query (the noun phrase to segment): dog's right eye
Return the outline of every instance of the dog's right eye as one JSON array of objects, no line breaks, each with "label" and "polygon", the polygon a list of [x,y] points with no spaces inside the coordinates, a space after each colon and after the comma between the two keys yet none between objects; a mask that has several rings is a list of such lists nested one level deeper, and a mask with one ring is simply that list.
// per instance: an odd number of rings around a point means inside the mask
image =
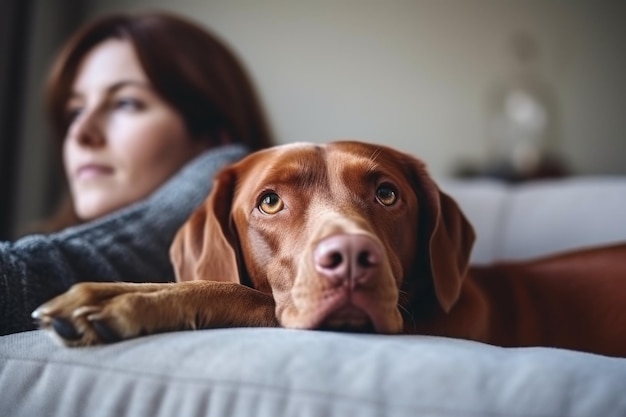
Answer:
[{"label": "dog's right eye", "polygon": [[263,196],[258,207],[260,211],[266,214],[275,214],[281,210],[282,210],[284,206],[283,202],[279,196],[275,193],[268,193]]},{"label": "dog's right eye", "polygon": [[396,190],[393,186],[386,184],[382,184],[384,185],[379,186],[376,192],[376,198],[378,202],[385,206],[391,206],[396,202],[398,198]]}]

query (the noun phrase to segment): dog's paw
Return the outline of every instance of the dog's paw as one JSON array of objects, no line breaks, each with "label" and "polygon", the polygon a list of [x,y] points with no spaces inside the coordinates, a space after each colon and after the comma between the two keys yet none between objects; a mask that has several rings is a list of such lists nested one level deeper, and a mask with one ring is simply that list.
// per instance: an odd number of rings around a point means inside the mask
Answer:
[{"label": "dog's paw", "polygon": [[140,318],[146,316],[139,311],[146,293],[129,291],[128,284],[104,283],[81,283],[75,285],[69,290],[39,307],[32,313],[32,317],[36,320],[40,328],[48,330],[66,345],[71,346],[84,346],[107,343],[111,343],[137,336],[143,332],[143,328]]}]

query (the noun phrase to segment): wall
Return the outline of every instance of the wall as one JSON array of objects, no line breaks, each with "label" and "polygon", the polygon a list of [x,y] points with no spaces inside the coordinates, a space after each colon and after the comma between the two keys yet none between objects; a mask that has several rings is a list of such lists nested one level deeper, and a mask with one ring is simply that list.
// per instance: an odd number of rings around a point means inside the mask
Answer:
[{"label": "wall", "polygon": [[178,2],[174,7],[164,0],[90,0],[88,8],[90,16],[121,9],[157,8],[174,10],[206,24],[231,44],[251,70],[262,94],[280,141],[323,141],[343,137],[353,137],[390,144],[422,156],[435,174],[449,174],[459,160],[484,161],[487,156],[486,102],[489,89],[496,82],[511,73],[513,66],[507,43],[516,31],[523,30],[535,37],[541,49],[540,74],[553,89],[558,103],[560,140],[566,157],[578,174],[626,173],[626,86],[625,9],[623,2],[565,1],[537,1],[507,2],[482,0],[460,1],[418,1],[332,0],[310,1],[271,0],[223,0]]},{"label": "wall", "polygon": [[559,140],[565,156],[577,174],[626,174],[626,49],[623,42],[626,37],[626,3],[621,1],[561,0],[500,1],[496,0],[187,0],[175,2],[164,0],[88,0],[78,3],[73,0],[33,0],[35,12],[29,57],[28,83],[20,143],[22,154],[18,196],[13,203],[17,214],[16,229],[46,213],[56,186],[51,186],[52,152],[41,109],[41,91],[46,70],[62,39],[76,27],[76,19],[119,10],[166,9],[186,15],[211,28],[230,44],[249,68],[262,95],[279,141],[325,141],[337,138],[351,137],[389,144],[423,157],[435,175],[451,174],[460,161],[484,162],[488,156],[487,99],[491,87],[514,71],[508,41],[519,29],[535,37],[541,49],[539,73],[552,89],[558,102]]}]

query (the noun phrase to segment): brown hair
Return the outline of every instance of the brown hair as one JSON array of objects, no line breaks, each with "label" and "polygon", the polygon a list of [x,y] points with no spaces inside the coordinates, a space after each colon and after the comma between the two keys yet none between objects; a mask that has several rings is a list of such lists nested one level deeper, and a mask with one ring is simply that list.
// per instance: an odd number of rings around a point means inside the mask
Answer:
[{"label": "brown hair", "polygon": [[[139,14],[113,14],[93,20],[77,31],[67,42],[54,63],[49,76],[45,97],[45,108],[55,136],[61,144],[71,122],[66,114],[65,107],[80,65],[86,54],[103,41],[113,38],[120,38],[130,42],[144,71],[156,93],[181,115],[191,136],[196,140],[206,141],[211,146],[229,143],[241,143],[253,151],[273,145],[273,140],[261,106],[249,77],[239,60],[223,42],[204,28],[190,21],[169,13],[152,12]],[[68,201],[60,205],[60,212],[53,217],[44,231],[50,232],[79,222]]]},{"label": "brown hair", "polygon": [[109,15],[90,22],[76,33],[66,44],[52,67],[46,93],[46,109],[56,135],[59,139],[65,136],[69,123],[65,113],[65,106],[80,65],[85,55],[98,44],[110,38],[119,38],[127,40],[131,43],[142,67],[156,92],[182,116],[191,135],[216,145],[228,140],[244,144],[253,151],[272,145],[272,139],[256,93],[245,70],[233,53],[217,38],[205,29],[185,19],[166,13],[154,12],[134,15],[124,14]]}]

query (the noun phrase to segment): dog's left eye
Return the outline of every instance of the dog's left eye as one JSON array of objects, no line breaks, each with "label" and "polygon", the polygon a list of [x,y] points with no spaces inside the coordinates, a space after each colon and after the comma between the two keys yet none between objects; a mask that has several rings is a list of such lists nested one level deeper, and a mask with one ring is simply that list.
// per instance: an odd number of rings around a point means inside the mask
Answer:
[{"label": "dog's left eye", "polygon": [[398,196],[396,190],[392,186],[387,184],[383,184],[378,187],[376,191],[376,198],[379,203],[385,206],[390,206],[394,204],[397,200]]},{"label": "dog's left eye", "polygon": [[284,208],[284,204],[280,197],[275,193],[268,193],[263,196],[258,206],[259,210],[266,214],[274,214],[278,212]]}]

